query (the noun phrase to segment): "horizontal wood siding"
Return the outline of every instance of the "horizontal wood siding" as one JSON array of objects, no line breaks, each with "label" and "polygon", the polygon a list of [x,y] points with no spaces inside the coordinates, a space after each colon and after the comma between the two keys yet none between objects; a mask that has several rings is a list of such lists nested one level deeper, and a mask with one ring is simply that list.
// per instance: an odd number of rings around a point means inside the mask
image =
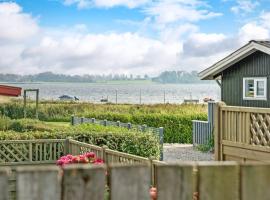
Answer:
[{"label": "horizontal wood siding", "polygon": [[[228,105],[236,106],[255,107],[270,107],[270,56],[262,52],[257,51],[251,55],[229,68],[222,73],[222,87],[221,96],[222,100]],[[267,100],[243,100],[243,77],[267,77]]]}]

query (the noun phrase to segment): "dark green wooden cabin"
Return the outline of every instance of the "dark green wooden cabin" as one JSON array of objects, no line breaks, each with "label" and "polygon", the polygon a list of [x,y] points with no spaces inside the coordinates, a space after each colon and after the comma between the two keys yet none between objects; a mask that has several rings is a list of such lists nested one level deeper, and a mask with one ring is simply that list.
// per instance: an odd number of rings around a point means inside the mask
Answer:
[{"label": "dark green wooden cabin", "polygon": [[223,59],[200,73],[199,75],[202,80],[216,80],[219,84],[221,88],[221,100],[225,102],[228,105],[236,106],[255,107],[261,107],[270,108],[270,41],[258,41],[252,40],[247,44]]}]

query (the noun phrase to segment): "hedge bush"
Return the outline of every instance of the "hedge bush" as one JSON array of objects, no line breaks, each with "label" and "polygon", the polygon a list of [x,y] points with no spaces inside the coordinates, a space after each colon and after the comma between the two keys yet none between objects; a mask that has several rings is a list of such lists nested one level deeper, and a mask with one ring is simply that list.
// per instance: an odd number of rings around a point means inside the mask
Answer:
[{"label": "hedge bush", "polygon": [[126,128],[112,127],[105,127],[100,125],[86,124],[73,127],[67,127],[49,124],[34,120],[11,120],[7,118],[2,118],[0,121],[6,121],[6,123],[0,124],[0,140],[14,140],[37,139],[64,139],[68,137],[71,137],[76,140],[83,142],[100,146],[107,145],[111,149],[145,157],[149,157],[152,156],[158,159],[160,150],[158,138],[152,134],[148,133],[142,133],[125,129]]},{"label": "hedge bush", "polygon": [[[39,107],[39,116],[41,120],[48,121],[70,121],[72,114],[91,118],[104,119],[115,121],[130,122],[136,124],[145,124],[154,127],[164,127],[164,142],[169,143],[192,143],[192,120],[207,120],[207,112],[206,110],[207,106],[203,105],[186,105],[166,104],[146,105],[104,104],[76,103],[63,103],[46,101],[41,103]],[[14,119],[23,118],[23,105],[21,101],[16,102],[0,104],[0,112],[5,115]],[[30,104],[27,108],[28,117],[34,117],[35,115],[34,104]]]}]

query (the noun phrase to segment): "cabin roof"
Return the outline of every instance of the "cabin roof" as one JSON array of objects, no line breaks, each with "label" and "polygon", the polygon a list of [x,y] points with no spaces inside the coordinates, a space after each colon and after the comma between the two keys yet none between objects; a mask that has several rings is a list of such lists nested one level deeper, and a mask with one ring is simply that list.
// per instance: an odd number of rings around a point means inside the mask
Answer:
[{"label": "cabin roof", "polygon": [[234,64],[250,55],[256,51],[260,51],[270,55],[270,41],[268,40],[251,40],[250,42],[240,48],[221,60],[204,70],[199,73],[199,76],[201,80],[209,80],[220,79],[219,74],[226,69],[230,67]]}]

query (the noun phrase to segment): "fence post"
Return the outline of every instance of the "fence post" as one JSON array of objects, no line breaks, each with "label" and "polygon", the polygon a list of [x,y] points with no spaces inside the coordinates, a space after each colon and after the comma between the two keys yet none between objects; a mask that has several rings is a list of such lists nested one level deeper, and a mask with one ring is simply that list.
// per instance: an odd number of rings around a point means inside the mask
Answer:
[{"label": "fence post", "polygon": [[74,126],[75,124],[75,116],[73,114],[71,117],[71,125]]},{"label": "fence post", "polygon": [[102,153],[101,157],[105,164],[109,164],[107,162],[106,150],[109,148],[105,145],[103,146],[102,147]]},{"label": "fence post", "polygon": [[142,126],[142,131],[145,132],[147,127],[147,125],[145,124],[143,125]]},{"label": "fence post", "polygon": [[118,102],[118,90],[116,90],[116,101],[115,99],[116,103],[115,101],[116,105]]},{"label": "fence post", "polygon": [[127,128],[130,129],[131,129],[132,126],[130,122],[127,123]]},{"label": "fence post", "polygon": [[210,131],[212,134],[213,132],[213,128],[215,120],[214,115],[214,107],[216,102],[214,101],[209,101],[208,104],[208,120],[210,128],[209,132]]},{"label": "fence post", "polygon": [[1,195],[0,199],[3,200],[14,199],[12,198],[11,197],[10,195],[9,197],[9,188],[10,190],[9,185],[10,187],[9,178],[9,173],[10,171],[8,169],[4,168],[0,170],[0,191]]},{"label": "fence post", "polygon": [[153,161],[154,160],[156,159],[153,157],[149,157],[149,162],[151,174],[151,186],[155,186],[155,172],[154,169],[155,171]]},{"label": "fence post", "polygon": [[215,118],[213,126],[214,144],[215,159],[216,161],[220,161],[222,157],[221,152],[221,147],[222,149],[221,143],[222,137],[222,133],[220,129],[220,123],[223,123],[221,122],[220,121],[220,108],[223,104],[224,105],[226,104],[222,102],[218,102],[214,104],[213,111],[213,117]]},{"label": "fence post", "polygon": [[196,123],[193,119],[192,122],[192,138],[193,142],[192,140],[193,146],[194,147],[195,147],[196,137],[195,132],[196,134],[196,130],[197,126],[196,128]]},{"label": "fence post", "polygon": [[159,129],[159,136],[160,150],[160,160],[163,161],[163,150],[164,136],[164,129],[165,128],[161,127]]},{"label": "fence post", "polygon": [[93,123],[95,123],[95,118],[91,118],[91,123],[95,124]]},{"label": "fence post", "polygon": [[70,139],[72,138],[68,137],[69,138],[65,139],[64,148],[64,154],[66,155],[70,153],[70,147],[69,149],[70,143]]},{"label": "fence post", "polygon": [[83,124],[84,122],[84,117],[81,117],[80,119],[80,123]]},{"label": "fence post", "polygon": [[107,119],[103,120],[103,126],[107,126],[107,120],[105,120]]},{"label": "fence post", "polygon": [[29,160],[31,163],[33,159],[32,156],[32,142],[30,142],[29,145]]}]

